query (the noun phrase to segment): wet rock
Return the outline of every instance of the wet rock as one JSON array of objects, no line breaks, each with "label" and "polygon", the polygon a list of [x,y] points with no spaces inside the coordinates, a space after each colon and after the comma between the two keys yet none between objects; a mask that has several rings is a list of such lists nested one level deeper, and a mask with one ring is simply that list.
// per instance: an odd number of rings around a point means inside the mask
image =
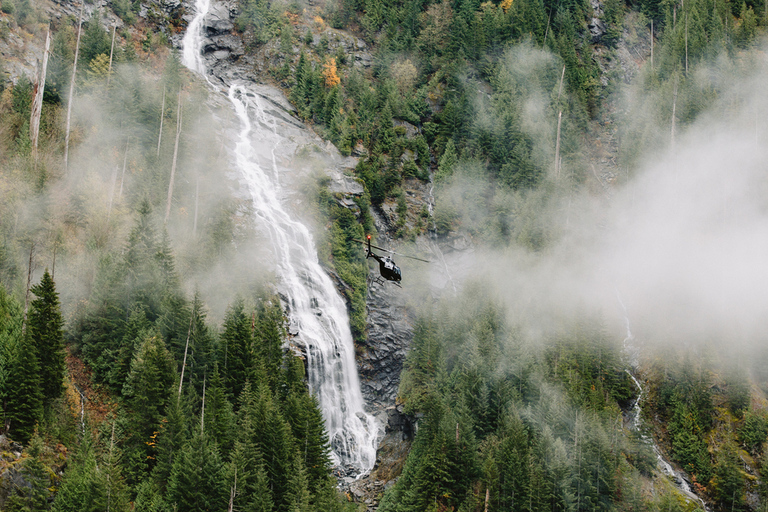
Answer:
[{"label": "wet rock", "polygon": [[218,35],[231,32],[234,28],[234,24],[230,9],[226,4],[213,2],[208,13],[203,20],[203,24],[209,36]]}]

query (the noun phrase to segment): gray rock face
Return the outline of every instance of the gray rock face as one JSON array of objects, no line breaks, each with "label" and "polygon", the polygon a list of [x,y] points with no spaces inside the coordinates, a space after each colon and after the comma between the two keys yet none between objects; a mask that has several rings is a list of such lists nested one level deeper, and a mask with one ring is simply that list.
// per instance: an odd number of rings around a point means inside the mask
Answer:
[{"label": "gray rock face", "polygon": [[234,28],[233,15],[232,17],[230,7],[222,3],[214,3],[205,17],[203,21],[203,25],[208,35],[211,36],[225,34],[231,32]]},{"label": "gray rock face", "polygon": [[402,299],[395,292],[400,290],[390,283],[378,284],[374,282],[370,286],[367,300],[368,322],[368,337],[363,355],[359,357],[359,363],[362,393],[367,403],[374,405],[379,410],[395,405],[401,373],[408,348],[413,335],[411,313],[405,305],[400,304]]}]

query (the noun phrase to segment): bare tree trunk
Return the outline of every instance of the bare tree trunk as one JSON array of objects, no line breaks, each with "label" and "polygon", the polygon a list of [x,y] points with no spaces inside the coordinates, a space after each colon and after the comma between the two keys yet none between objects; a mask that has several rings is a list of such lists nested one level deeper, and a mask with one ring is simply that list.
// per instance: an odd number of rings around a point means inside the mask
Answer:
[{"label": "bare tree trunk", "polygon": [[32,108],[30,123],[30,137],[32,145],[35,162],[37,162],[37,154],[40,120],[41,116],[47,69],[48,58],[50,53],[50,45],[51,33],[49,24],[46,40],[41,71],[34,88]]},{"label": "bare tree trunk", "polygon": [[193,308],[191,316],[188,330],[188,334],[186,339],[185,348],[180,379],[178,394],[178,400],[180,400],[185,369],[188,351],[189,342],[193,326],[194,315],[195,311],[193,302]]},{"label": "bare tree trunk", "polygon": [[195,200],[194,218],[193,225],[193,237],[196,236],[197,225],[198,215],[199,193],[199,183],[200,179],[198,174],[196,181]]},{"label": "bare tree trunk", "polygon": [[129,144],[129,138],[127,138],[126,143],[126,147],[124,156],[124,160],[122,170],[121,179],[118,197],[120,199],[122,198],[124,179],[127,163],[127,155]]},{"label": "bare tree trunk", "polygon": [[557,133],[556,137],[555,160],[555,164],[556,176],[558,180],[560,176],[560,145],[561,129],[562,115],[562,111],[559,111],[558,116]]},{"label": "bare tree trunk", "polygon": [[686,12],[685,19],[685,71],[686,77],[688,74],[688,17]]},{"label": "bare tree trunk", "polygon": [[54,282],[55,280],[55,272],[56,256],[57,252],[58,242],[54,242],[53,256],[52,265],[51,278]]},{"label": "bare tree trunk", "polygon": [[78,29],[76,43],[76,48],[68,98],[68,102],[66,122],[65,133],[65,145],[64,162],[65,172],[68,168],[68,152],[70,135],[71,119],[71,113],[77,68],[77,63],[79,55],[79,47],[81,35],[82,23],[82,19],[85,1],[83,0],[81,7],[78,23]]},{"label": "bare tree trunk", "polygon": [[163,92],[161,109],[160,118],[160,127],[158,136],[157,151],[157,156],[159,159],[161,143],[163,127],[164,115],[165,103],[165,99],[166,91],[164,86]]},{"label": "bare tree trunk", "polygon": [[35,244],[33,240],[30,246],[27,282],[25,296],[25,301],[23,318],[22,329],[22,334],[25,334],[29,304],[29,298],[33,268],[33,260]]},{"label": "bare tree trunk", "polygon": [[[555,164],[556,178],[559,179],[560,175],[560,143],[561,129],[562,115],[562,111],[560,108],[558,115],[557,133],[556,137],[555,160]],[[559,86],[558,97],[558,104],[562,91],[563,83],[564,79],[565,67],[564,65],[561,75],[561,78]]]},{"label": "bare tree trunk", "polygon": [[179,92],[177,107],[177,121],[176,134],[173,157],[171,173],[169,184],[164,224],[167,224],[170,215],[171,203],[173,192],[174,183],[177,161],[179,140],[181,131],[182,119],[182,113],[181,90]]},{"label": "bare tree trunk", "polygon": [[[115,426],[115,421],[113,420],[112,430],[110,443],[109,456],[109,463],[113,465],[113,450],[114,446]],[[106,512],[110,512],[111,496],[111,490],[110,473],[108,470],[107,475],[107,503]]]},{"label": "bare tree trunk", "polygon": [[651,54],[650,59],[652,71],[654,70],[654,27],[653,20],[651,20]]},{"label": "bare tree trunk", "polygon": [[206,377],[204,376],[203,394],[202,399],[201,420],[201,436],[204,432],[204,423],[205,401],[206,381]]},{"label": "bare tree trunk", "polygon": [[109,223],[111,215],[112,205],[113,207],[114,194],[116,186],[116,182],[118,167],[116,166],[113,172],[109,199],[108,206],[108,210],[107,223]]},{"label": "bare tree trunk", "polygon": [[114,47],[115,41],[117,21],[116,19],[113,28],[113,32],[111,44],[109,63],[106,87],[108,92],[110,83],[111,77],[113,58]]},{"label": "bare tree trunk", "polygon": [[229,505],[228,512],[233,512],[234,499],[236,495],[237,491],[237,467],[235,467],[234,478],[234,484],[232,488],[231,489]]},{"label": "bare tree trunk", "polygon": [[488,512],[489,503],[490,495],[490,490],[488,486],[486,489],[485,501],[484,512]]},{"label": "bare tree trunk", "polygon": [[674,87],[673,98],[673,105],[671,121],[671,148],[674,154],[675,147],[676,117],[676,111],[677,89],[677,82]]}]

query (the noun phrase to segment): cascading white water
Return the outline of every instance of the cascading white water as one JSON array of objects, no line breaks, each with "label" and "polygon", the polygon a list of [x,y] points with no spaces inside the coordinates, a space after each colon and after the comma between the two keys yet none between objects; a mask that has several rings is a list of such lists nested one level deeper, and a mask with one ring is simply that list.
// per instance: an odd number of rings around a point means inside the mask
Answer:
[{"label": "cascading white water", "polygon": [[[638,389],[638,395],[628,413],[628,422],[631,429],[640,434],[640,440],[644,443],[651,446],[657,460],[657,465],[664,475],[670,478],[682,493],[702,506],[705,512],[711,511],[701,497],[694,493],[684,473],[676,470],[664,457],[658,445],[652,437],[641,432],[641,417],[642,411],[641,406],[644,390],[641,384],[629,369],[624,369]],[[617,288],[616,296],[621,306],[626,327],[626,336],[623,341],[624,357],[632,368],[636,369],[639,362],[639,350],[633,343],[635,338],[631,331],[628,313]]]},{"label": "cascading white water", "polygon": [[189,24],[182,41],[182,63],[191,70],[205,76],[205,65],[202,52],[203,36],[202,38],[203,20],[210,8],[210,0],[195,0],[196,15]]},{"label": "cascading white water", "polygon": [[[281,289],[288,298],[292,326],[306,345],[308,376],[311,391],[318,397],[328,433],[335,465],[358,475],[366,474],[375,464],[378,427],[375,419],[365,411],[354,354],[354,348],[346,306],[330,278],[320,266],[312,237],[308,229],[291,214],[280,199],[282,194],[275,154],[281,140],[275,129],[275,120],[266,112],[258,95],[248,91],[246,84],[230,86],[229,97],[242,126],[233,154],[235,166],[252,199],[254,210],[271,242],[274,252]],[[202,21],[211,0],[197,0],[198,12],[183,39],[184,52],[183,63],[194,71],[205,73],[204,63],[200,51],[202,47]],[[260,158],[256,147],[269,149],[269,159]],[[260,165],[267,160],[272,165]]]},{"label": "cascading white water", "polygon": [[338,465],[345,466],[351,465],[363,472],[370,470],[375,462],[377,428],[374,418],[365,412],[354,356],[354,349],[346,307],[329,277],[323,270],[318,261],[312,238],[307,227],[293,218],[280,202],[280,186],[276,181],[277,169],[274,163],[270,173],[260,166],[254,153],[252,136],[262,140],[266,134],[252,130],[251,114],[261,124],[267,124],[258,95],[249,95],[243,86],[233,85],[228,93],[243,127],[235,151],[235,164],[250,192],[257,215],[263,220],[275,251],[281,284],[288,296],[292,320],[306,345],[310,389],[318,396],[325,419],[334,456]]}]

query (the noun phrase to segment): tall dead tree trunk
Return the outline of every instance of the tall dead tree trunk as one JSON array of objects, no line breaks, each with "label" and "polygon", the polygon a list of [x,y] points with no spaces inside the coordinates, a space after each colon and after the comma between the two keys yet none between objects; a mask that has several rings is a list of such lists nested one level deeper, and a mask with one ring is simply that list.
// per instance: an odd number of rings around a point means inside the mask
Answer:
[{"label": "tall dead tree trunk", "polygon": [[171,173],[168,191],[164,224],[167,224],[169,219],[172,199],[175,176],[177,162],[178,150],[182,121],[182,116],[181,89],[179,92],[177,106],[177,119],[176,134]]},{"label": "tall dead tree trunk", "polygon": [[181,373],[177,400],[180,400],[181,393],[185,370],[187,357],[188,353],[188,348],[193,326],[194,314],[195,313],[194,304],[190,320],[190,324],[188,330],[188,334],[186,340],[184,353]]},{"label": "tall dead tree trunk", "polygon": [[204,376],[204,380],[202,398],[201,419],[201,436],[204,432],[204,422],[205,406],[205,402],[206,380],[206,376]]},{"label": "tall dead tree trunk", "polygon": [[675,147],[676,125],[676,111],[677,89],[677,82],[674,87],[673,96],[673,104],[671,120],[671,148],[674,155]]},{"label": "tall dead tree trunk", "polygon": [[651,34],[651,53],[650,58],[652,73],[654,69],[654,27],[653,20],[651,20],[651,28],[650,26]]},{"label": "tall dead tree trunk", "polygon": [[[562,109],[560,109],[558,115],[558,119],[556,139],[555,158],[555,164],[556,178],[559,179],[560,175],[560,141],[561,131],[562,113]],[[559,86],[558,97],[558,105],[561,94],[564,80],[565,66],[564,66],[561,74],[561,78]]]},{"label": "tall dead tree trunk", "polygon": [[47,69],[48,58],[50,53],[50,44],[51,34],[49,25],[47,33],[45,47],[42,64],[41,71],[34,86],[32,108],[30,122],[30,138],[32,145],[35,163],[37,160],[37,154],[40,120],[41,116]]},{"label": "tall dead tree trunk", "polygon": [[686,77],[688,74],[688,16],[686,12],[685,17],[685,71]]},{"label": "tall dead tree trunk", "polygon": [[126,141],[126,146],[124,156],[124,160],[122,170],[118,199],[121,199],[122,197],[124,182],[125,173],[127,165],[127,156],[129,144],[129,137]]},{"label": "tall dead tree trunk", "polygon": [[109,199],[108,204],[108,209],[107,224],[109,224],[114,197],[114,191],[115,193],[117,174],[118,168],[116,166],[113,172]]},{"label": "tall dead tree trunk", "polygon": [[112,37],[110,53],[109,63],[107,75],[107,81],[106,86],[108,92],[110,84],[112,70],[113,56],[115,40],[116,32],[117,20],[115,20]]},{"label": "tall dead tree trunk", "polygon": [[65,132],[65,145],[64,162],[65,172],[68,168],[68,152],[70,136],[71,118],[71,112],[76,79],[77,63],[79,56],[79,48],[81,36],[82,20],[85,2],[83,1],[81,8],[78,23],[78,29],[76,43],[76,48],[68,98],[68,102]]},{"label": "tall dead tree trunk", "polygon": [[166,90],[164,86],[163,92],[161,108],[160,113],[160,125],[158,137],[157,150],[157,157],[159,158],[160,154],[161,140],[162,139],[163,123],[164,119],[165,101]]},{"label": "tall dead tree trunk", "polygon": [[29,258],[28,267],[28,272],[25,296],[25,300],[23,317],[22,330],[22,334],[25,334],[26,330],[27,319],[29,304],[29,296],[31,287],[31,283],[33,268],[33,261],[35,244],[33,240],[30,246]]},{"label": "tall dead tree trunk", "polygon": [[199,183],[200,179],[199,174],[196,179],[195,200],[194,218],[193,223],[193,237],[196,236],[197,226],[198,215],[199,193]]}]

